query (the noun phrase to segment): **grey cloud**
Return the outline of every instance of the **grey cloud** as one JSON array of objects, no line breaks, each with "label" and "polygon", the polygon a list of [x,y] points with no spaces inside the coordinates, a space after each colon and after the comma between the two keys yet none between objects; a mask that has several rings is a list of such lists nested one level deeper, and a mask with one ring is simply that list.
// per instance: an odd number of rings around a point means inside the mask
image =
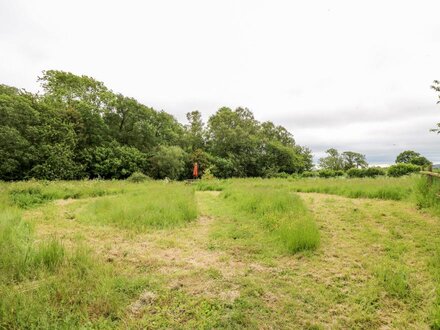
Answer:
[{"label": "grey cloud", "polygon": [[440,106],[435,106],[435,95],[433,95],[433,102],[430,104],[425,103],[399,104],[398,103],[389,105],[381,109],[368,108],[363,106],[358,106],[348,109],[320,109],[303,111],[297,110],[290,112],[286,112],[281,116],[272,117],[274,121],[282,122],[292,127],[313,128],[327,126],[340,126],[351,125],[359,123],[370,123],[388,121],[393,121],[410,120],[414,118],[427,117],[438,117],[440,121]]},{"label": "grey cloud", "polygon": [[[35,78],[45,69],[58,69],[94,76],[116,91],[134,97],[147,105],[167,111],[184,123],[187,111],[200,110],[205,120],[221,106],[235,107],[239,105],[249,107],[260,121],[270,120],[291,130],[297,142],[312,148],[317,158],[329,147],[364,152],[372,163],[391,163],[398,152],[407,149],[417,150],[433,160],[440,162],[439,148],[440,136],[428,132],[440,119],[440,110],[435,93],[428,90],[432,79],[440,79],[440,43],[437,37],[439,0],[426,0],[423,6],[397,0],[372,0],[362,7],[349,2],[320,0],[298,4],[285,0],[278,1],[276,6],[269,3],[250,0],[220,2],[215,4],[197,0],[154,2],[121,2],[110,0],[104,2],[80,0],[75,2],[15,0],[0,2],[0,82],[35,91],[39,88]],[[400,15],[394,14],[398,6]]]}]

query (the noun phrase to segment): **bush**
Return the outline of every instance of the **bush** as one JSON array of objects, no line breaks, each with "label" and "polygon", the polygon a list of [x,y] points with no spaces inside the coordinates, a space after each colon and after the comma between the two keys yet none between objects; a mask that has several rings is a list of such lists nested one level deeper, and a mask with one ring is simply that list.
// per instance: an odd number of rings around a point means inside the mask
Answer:
[{"label": "bush", "polygon": [[384,175],[386,174],[385,170],[381,168],[377,167],[370,167],[365,170],[366,175],[364,176],[369,177],[374,177]]},{"label": "bush", "polygon": [[203,174],[201,178],[203,180],[211,180],[215,179],[215,177],[212,172],[211,169],[212,168],[210,168],[206,169],[203,173]]},{"label": "bush", "polygon": [[305,171],[300,175],[305,178],[310,177],[317,177],[319,175],[317,171]]},{"label": "bush", "polygon": [[271,173],[265,176],[267,178],[281,178],[286,179],[290,177],[291,176],[287,173],[283,172],[278,172],[280,173]]},{"label": "bush", "polygon": [[99,147],[86,150],[82,156],[82,157],[87,165],[87,172],[90,173],[92,178],[115,179],[125,179],[135,172],[141,171],[145,166],[147,162],[146,155],[134,147],[120,146],[114,144],[107,147]]},{"label": "bush", "polygon": [[212,172],[215,177],[220,178],[229,178],[235,176],[240,176],[236,168],[236,166],[231,159],[227,159],[219,157],[213,157],[212,160],[213,167],[212,168]]},{"label": "bush", "polygon": [[334,171],[335,170],[323,169],[325,170],[321,170],[317,173],[319,173],[319,177],[324,178],[328,178],[342,176],[344,175],[344,172],[342,170],[338,170]]},{"label": "bush", "polygon": [[365,176],[365,172],[363,169],[353,168],[352,168],[347,171],[347,173],[348,177],[353,178],[360,178]]},{"label": "bush", "polygon": [[370,167],[372,168],[360,169],[356,168],[352,168],[347,171],[347,175],[351,178],[376,177],[381,175],[385,175],[385,171],[383,169],[375,167]]},{"label": "bush", "polygon": [[70,150],[68,146],[60,144],[54,145],[45,145],[40,148],[39,153],[41,158],[40,163],[33,167],[28,174],[28,176],[36,179],[51,180],[70,180],[79,178],[83,169],[83,165],[78,164],[73,160],[74,156],[74,152]]},{"label": "bush", "polygon": [[420,171],[420,167],[412,164],[398,163],[398,164],[390,166],[387,172],[388,176],[395,177],[399,177],[405,175],[406,175]]},{"label": "bush", "polygon": [[150,172],[152,176],[157,179],[163,179],[168,178],[172,180],[179,179],[185,170],[185,160],[186,154],[180,147],[176,146],[159,146],[153,156],[150,160]]},{"label": "bush", "polygon": [[135,183],[139,183],[151,180],[151,178],[142,173],[137,171],[138,172],[134,172],[131,176],[127,178],[127,181]]}]

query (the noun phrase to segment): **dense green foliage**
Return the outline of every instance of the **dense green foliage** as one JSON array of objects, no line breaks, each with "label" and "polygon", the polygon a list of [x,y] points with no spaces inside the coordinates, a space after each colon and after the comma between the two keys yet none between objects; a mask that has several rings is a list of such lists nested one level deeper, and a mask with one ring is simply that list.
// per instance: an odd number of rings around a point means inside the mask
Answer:
[{"label": "dense green foliage", "polygon": [[398,164],[399,163],[411,164],[421,166],[427,166],[431,164],[431,162],[425,157],[414,151],[408,150],[401,152],[396,158],[396,161],[394,161]]},{"label": "dense green foliage", "polygon": [[318,176],[322,178],[328,178],[339,177],[344,176],[344,171],[340,170],[324,169],[323,169],[318,172]]},{"label": "dense green foliage", "polygon": [[127,181],[134,183],[139,183],[144,182],[152,179],[150,178],[141,172],[135,172],[131,174],[130,177],[127,178]]},{"label": "dense green foliage", "polygon": [[387,171],[388,176],[395,177],[406,175],[413,173],[419,172],[420,170],[420,166],[415,165],[411,164],[399,163],[389,167]]},{"label": "dense green foliage", "polygon": [[352,168],[366,168],[368,165],[365,155],[356,152],[350,151],[346,151],[341,154],[336,149],[332,148],[326,151],[327,155],[326,157],[320,158],[319,163],[320,167],[325,170],[339,171],[340,170],[348,170]]},{"label": "dense green foliage", "polygon": [[157,111],[140,103],[134,99],[113,92],[101,82],[86,76],[77,76],[71,73],[46,70],[39,79],[44,93],[35,95],[9,86],[0,85],[0,180],[19,180],[32,178],[52,180],[57,179],[103,178],[108,179],[123,179],[138,171],[155,178],[183,179],[192,177],[192,166],[195,161],[199,163],[201,173],[210,168],[215,176],[222,178],[231,177],[267,176],[281,172],[295,173],[310,169],[312,165],[312,157],[309,149],[296,145],[292,135],[284,128],[269,122],[259,123],[250,110],[241,108],[234,110],[224,107],[209,118],[206,126],[197,110],[187,114],[188,124],[183,126],[172,116],[163,111]]},{"label": "dense green foliage", "polygon": [[363,177],[374,177],[387,174],[386,173],[383,169],[376,167],[372,167],[368,168],[361,169],[357,168],[352,168],[347,171],[347,176],[350,177],[362,178]]}]

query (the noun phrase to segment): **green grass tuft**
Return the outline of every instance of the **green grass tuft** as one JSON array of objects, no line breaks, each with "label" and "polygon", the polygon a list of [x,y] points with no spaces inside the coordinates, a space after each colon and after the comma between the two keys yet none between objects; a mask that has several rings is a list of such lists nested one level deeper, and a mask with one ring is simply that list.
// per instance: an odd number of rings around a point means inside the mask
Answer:
[{"label": "green grass tuft", "polygon": [[99,198],[87,205],[84,209],[80,210],[76,217],[81,221],[114,225],[122,228],[142,231],[148,228],[168,228],[184,224],[196,219],[198,214],[194,194],[194,189],[182,184],[164,184],[161,182],[155,182],[144,187],[143,190],[119,196],[112,196]]},{"label": "green grass tuft", "polygon": [[270,188],[258,187],[249,187],[244,186],[230,189],[223,194],[224,199],[232,203],[238,212],[243,212],[250,216],[261,224],[263,228],[276,237],[291,254],[305,250],[315,250],[319,244],[320,236],[316,223],[305,207],[301,199],[296,195],[284,189],[280,190]]},{"label": "green grass tuft", "polygon": [[410,288],[408,280],[408,273],[407,269],[403,266],[399,264],[390,263],[388,264],[384,264],[378,267],[376,274],[379,281],[383,286],[388,293],[393,297],[401,299],[408,297],[410,294]]}]

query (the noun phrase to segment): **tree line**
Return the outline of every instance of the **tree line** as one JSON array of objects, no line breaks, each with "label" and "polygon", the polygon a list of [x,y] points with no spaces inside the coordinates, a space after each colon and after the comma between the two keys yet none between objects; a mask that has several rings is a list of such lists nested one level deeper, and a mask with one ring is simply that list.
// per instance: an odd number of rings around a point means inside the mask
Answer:
[{"label": "tree line", "polygon": [[221,108],[204,123],[200,112],[194,111],[187,114],[188,124],[181,124],[171,115],[142,104],[133,98],[112,91],[101,82],[87,76],[80,76],[67,72],[50,70],[45,72],[38,78],[43,92],[35,94],[10,86],[0,85],[0,180],[21,180],[33,178],[50,180],[61,179],[67,180],[88,178],[123,179],[138,171],[154,178],[186,179],[191,177],[193,163],[197,162],[202,173],[208,169],[215,176],[220,178],[237,177],[266,177],[281,173],[300,173],[313,167],[311,150],[296,144],[292,134],[283,127],[270,122],[260,122],[255,119],[252,112],[245,108],[232,109],[225,107]]},{"label": "tree line", "polygon": [[[197,161],[201,175],[206,171],[218,178],[241,177],[282,177],[293,174],[314,175],[308,172],[314,167],[310,148],[297,145],[291,133],[283,127],[269,121],[259,122],[248,108],[231,109],[227,107],[221,108],[204,123],[200,111],[194,111],[187,114],[187,124],[181,124],[171,115],[142,104],[135,99],[112,91],[101,82],[87,76],[79,76],[68,72],[48,70],[38,78],[43,92],[35,94],[10,86],[0,85],[0,180],[10,181],[34,178],[50,180],[61,179],[67,180],[88,178],[125,179],[135,172],[141,172],[155,179],[191,179],[193,164]],[[337,176],[344,172],[354,175],[374,175],[379,172],[368,167],[365,155],[351,151],[339,152],[332,147],[326,151],[327,155],[318,161],[323,176]],[[409,165],[424,166],[431,162],[416,152],[406,150],[397,157],[396,163],[406,163],[400,170],[415,170]],[[432,88],[440,93],[440,83],[435,80]]]},{"label": "tree line", "polygon": [[318,176],[327,178],[332,177],[342,176],[346,174],[349,177],[374,177],[382,175],[397,177],[417,172],[432,164],[428,159],[417,152],[410,150],[403,151],[396,157],[395,164],[390,166],[386,169],[378,167],[369,167],[365,155],[356,152],[348,151],[340,153],[337,149],[331,148],[326,151],[327,156],[319,159],[319,163],[321,170],[317,172],[304,172],[302,176]]}]

